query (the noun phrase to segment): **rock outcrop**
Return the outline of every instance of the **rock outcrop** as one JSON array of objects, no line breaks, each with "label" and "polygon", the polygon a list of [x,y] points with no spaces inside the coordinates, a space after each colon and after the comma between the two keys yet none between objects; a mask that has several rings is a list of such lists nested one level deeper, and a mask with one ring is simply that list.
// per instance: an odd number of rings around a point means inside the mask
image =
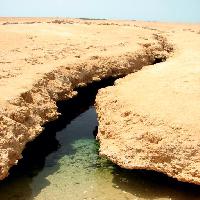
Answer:
[{"label": "rock outcrop", "polygon": [[179,31],[170,37],[176,48],[174,55],[165,62],[146,67],[139,71],[126,77],[116,81],[115,85],[99,91],[96,100],[96,109],[98,114],[99,128],[97,137],[100,142],[100,154],[123,168],[130,169],[143,169],[161,172],[180,181],[200,184],[200,87],[200,35],[190,32]]}]

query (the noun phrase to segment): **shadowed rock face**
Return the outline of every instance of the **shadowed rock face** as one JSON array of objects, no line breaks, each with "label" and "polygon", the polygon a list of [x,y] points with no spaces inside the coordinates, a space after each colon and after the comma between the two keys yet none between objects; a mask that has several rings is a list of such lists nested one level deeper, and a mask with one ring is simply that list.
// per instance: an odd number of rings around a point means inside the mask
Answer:
[{"label": "shadowed rock face", "polygon": [[171,36],[172,43],[176,45],[176,50],[173,56],[165,62],[143,68],[143,69],[122,79],[116,81],[114,86],[102,89],[98,92],[96,100],[96,109],[98,114],[99,124],[99,128],[97,137],[100,142],[100,154],[107,157],[113,162],[126,169],[144,169],[158,171],[166,174],[181,181],[200,184],[200,123],[199,125],[200,117],[200,75],[200,37],[196,34],[179,32],[175,35]]}]

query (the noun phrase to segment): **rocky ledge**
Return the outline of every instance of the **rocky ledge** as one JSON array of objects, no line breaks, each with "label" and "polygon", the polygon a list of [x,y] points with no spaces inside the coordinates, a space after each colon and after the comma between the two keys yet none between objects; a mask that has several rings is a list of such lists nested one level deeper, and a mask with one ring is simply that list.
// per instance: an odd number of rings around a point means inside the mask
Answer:
[{"label": "rocky ledge", "polygon": [[176,46],[176,50],[173,56],[165,62],[146,67],[139,71],[126,77],[116,81],[115,85],[99,91],[96,100],[96,109],[98,114],[99,128],[97,137],[100,142],[100,154],[123,168],[130,169],[142,169],[158,171],[184,182],[200,184],[200,86],[200,35],[191,32],[186,33],[179,31],[171,37],[172,43]]}]

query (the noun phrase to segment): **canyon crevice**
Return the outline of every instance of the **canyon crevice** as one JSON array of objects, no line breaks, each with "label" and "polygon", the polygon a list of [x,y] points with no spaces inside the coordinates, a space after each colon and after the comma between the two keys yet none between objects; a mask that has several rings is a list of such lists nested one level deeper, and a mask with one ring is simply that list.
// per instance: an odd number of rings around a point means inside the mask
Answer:
[{"label": "canyon crevice", "polygon": [[[199,37],[198,33],[194,33],[183,29],[189,26],[183,25],[154,24],[143,22],[111,21],[70,20],[40,19],[12,19],[2,18],[0,28],[1,42],[3,50],[0,53],[1,62],[0,69],[0,89],[1,93],[0,104],[0,180],[4,179],[9,174],[9,170],[12,166],[17,164],[18,160],[22,158],[22,152],[27,143],[31,141],[41,133],[44,124],[55,119],[59,116],[57,109],[56,102],[62,100],[66,100],[75,96],[77,87],[85,86],[89,83],[113,76],[122,76],[141,70],[141,75],[150,67],[140,70],[144,67],[165,60],[172,55],[175,47],[175,55],[179,54],[181,46],[172,40],[180,36],[194,36],[198,47]],[[117,143],[121,140],[120,144],[123,149],[119,148],[120,152],[116,152],[111,148],[116,148],[113,137],[111,144],[107,145],[111,140],[106,135],[111,132],[103,125],[108,123],[112,126],[111,130],[114,138],[121,134],[115,130],[118,130],[127,132],[129,123],[113,121],[107,113],[113,112],[114,115],[121,114],[121,107],[125,106],[129,107],[129,102],[123,102],[123,106],[119,103],[110,103],[110,99],[108,100],[115,90],[115,86],[104,90],[110,92],[100,92],[97,98],[97,110],[99,117],[100,127],[98,135],[101,146],[101,154],[106,156],[114,162],[125,168],[134,168],[151,169],[165,173],[180,180],[198,183],[198,178],[194,180],[181,178],[171,173],[166,172],[163,168],[150,167],[144,164],[139,167],[133,167],[133,165],[123,164],[126,156],[130,151],[126,148],[123,138],[117,138]],[[129,109],[122,118],[126,120],[131,116],[141,116],[137,112],[133,110],[129,113]],[[159,137],[150,134],[147,144],[151,143],[159,142]],[[174,132],[176,133],[184,130],[189,141],[192,138],[186,129],[178,128],[175,125]],[[149,148],[148,155],[158,152],[155,145]],[[176,55],[164,64],[159,66],[164,67],[170,63],[172,59],[176,60]],[[162,163],[170,159],[163,152]],[[124,139],[131,144],[133,147],[136,145],[134,140]],[[112,106],[118,106],[113,109],[118,110],[119,114],[112,111]],[[131,126],[138,123],[132,123],[132,117],[129,121]],[[132,159],[136,154],[133,150],[131,157]],[[144,128],[142,122],[140,122],[140,129]],[[130,74],[126,80],[132,79]],[[156,86],[159,82],[152,81]],[[194,174],[200,174],[194,169]],[[198,155],[195,148],[194,155]],[[157,160],[158,156],[156,154],[154,160]],[[132,89],[132,84],[127,87]],[[190,26],[196,30],[196,26]],[[117,123],[120,127],[114,127]],[[177,139],[174,135],[171,139]],[[118,160],[117,154],[122,160]],[[174,33],[175,29],[179,33]],[[155,64],[155,69],[159,70]],[[117,81],[120,83],[124,79]],[[119,153],[124,153],[124,157]],[[164,133],[165,128],[161,129]],[[141,159],[146,158],[142,155]],[[195,54],[198,60],[199,56]],[[109,106],[105,106],[107,102]]]}]

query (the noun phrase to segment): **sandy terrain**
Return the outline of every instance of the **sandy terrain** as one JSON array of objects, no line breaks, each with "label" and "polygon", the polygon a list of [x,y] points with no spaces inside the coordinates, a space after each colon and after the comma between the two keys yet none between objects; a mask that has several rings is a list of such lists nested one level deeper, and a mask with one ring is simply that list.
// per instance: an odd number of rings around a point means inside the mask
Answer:
[{"label": "sandy terrain", "polygon": [[[42,125],[48,121],[53,120],[60,114],[57,112],[56,101],[70,98],[76,95],[75,87],[85,85],[90,82],[100,80],[106,77],[124,75],[134,72],[140,69],[144,66],[152,64],[156,61],[164,60],[173,53],[173,49],[170,43],[175,43],[175,56],[165,63],[165,65],[159,65],[169,73],[173,70],[175,80],[176,75],[182,68],[177,68],[181,57],[186,69],[189,62],[193,63],[193,59],[198,61],[198,53],[192,54],[198,51],[200,32],[200,27],[196,25],[162,24],[156,23],[117,21],[68,19],[32,18],[0,18],[0,25],[0,108],[0,179],[4,179],[8,174],[10,167],[16,164],[18,160],[22,157],[21,154],[27,142],[33,140],[42,130]],[[193,68],[189,68],[191,71],[189,78],[193,79],[196,73]],[[159,82],[152,82],[152,89]],[[188,55],[193,55],[191,60],[187,61]],[[101,128],[104,122],[100,119]],[[169,62],[173,63],[169,66],[169,70],[167,66]],[[98,106],[98,111],[101,106],[99,101]],[[189,47],[188,51],[181,51]],[[187,72],[182,75],[188,77]],[[182,58],[185,56],[187,63]],[[104,149],[103,139],[102,142],[102,148]],[[127,104],[129,104],[129,98],[127,98]],[[133,94],[132,90],[127,92]],[[107,100],[104,94],[105,103]],[[149,83],[147,78],[145,83]],[[108,108],[112,110],[112,105]],[[195,102],[198,104],[198,98]],[[129,89],[133,88],[132,84]],[[194,117],[198,117],[198,113]]]},{"label": "sandy terrain", "polygon": [[174,55],[165,62],[146,67],[141,70],[122,79],[116,81],[115,86],[100,90],[97,96],[96,105],[100,125],[98,135],[101,145],[100,154],[106,156],[115,163],[124,168],[131,169],[147,169],[162,172],[181,181],[200,184],[200,123],[199,125],[200,117],[200,35],[188,28],[187,31],[175,31],[175,34],[171,34],[169,37],[175,47]]}]

